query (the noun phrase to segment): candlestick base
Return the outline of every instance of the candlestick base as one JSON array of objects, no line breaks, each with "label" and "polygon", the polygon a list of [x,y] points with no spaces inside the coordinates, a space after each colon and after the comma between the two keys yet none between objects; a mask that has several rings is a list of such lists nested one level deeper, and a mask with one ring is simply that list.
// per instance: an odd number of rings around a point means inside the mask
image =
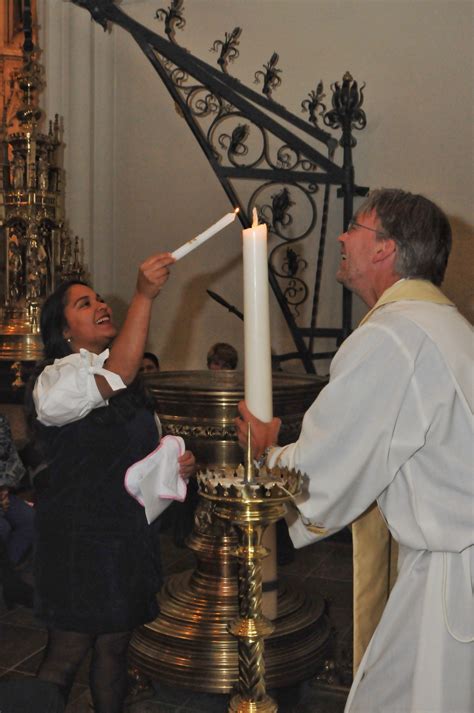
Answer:
[{"label": "candlestick base", "polygon": [[[239,618],[229,624],[228,629],[238,640],[239,672],[238,694],[231,699],[228,711],[241,713],[254,711],[277,712],[277,705],[266,693],[264,653],[264,639],[274,631],[274,624],[262,615],[262,559],[268,555],[268,550],[261,544],[263,533],[268,525],[276,523],[286,513],[286,502],[300,492],[302,475],[298,472],[284,468],[269,469],[265,467],[253,470],[239,465],[236,469],[228,468],[207,471],[198,475],[198,489],[203,497],[215,503],[215,515],[229,521],[236,527],[239,545],[234,552],[239,562],[238,588],[239,592]],[[254,475],[249,480],[249,471]]]},{"label": "candlestick base", "polygon": [[228,713],[276,713],[278,710],[278,706],[272,698],[267,695],[265,695],[260,701],[248,700],[239,694],[231,698],[228,709]]}]

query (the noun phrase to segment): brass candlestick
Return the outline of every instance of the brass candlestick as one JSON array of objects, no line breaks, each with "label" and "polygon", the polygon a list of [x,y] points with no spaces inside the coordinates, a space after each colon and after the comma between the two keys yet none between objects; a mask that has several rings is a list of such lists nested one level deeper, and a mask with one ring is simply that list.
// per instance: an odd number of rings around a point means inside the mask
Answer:
[{"label": "brass candlestick", "polygon": [[206,471],[198,475],[199,492],[203,497],[215,503],[215,515],[231,522],[237,528],[238,546],[234,553],[239,560],[239,617],[229,624],[228,629],[238,640],[239,672],[238,691],[231,699],[228,713],[274,713],[278,706],[266,692],[264,654],[264,639],[274,631],[274,625],[262,613],[262,577],[261,560],[268,555],[268,550],[261,544],[263,534],[268,525],[276,523],[286,513],[286,502],[300,491],[301,474],[287,469],[267,468],[256,469],[247,453],[246,466],[239,466],[235,469],[227,468]]}]

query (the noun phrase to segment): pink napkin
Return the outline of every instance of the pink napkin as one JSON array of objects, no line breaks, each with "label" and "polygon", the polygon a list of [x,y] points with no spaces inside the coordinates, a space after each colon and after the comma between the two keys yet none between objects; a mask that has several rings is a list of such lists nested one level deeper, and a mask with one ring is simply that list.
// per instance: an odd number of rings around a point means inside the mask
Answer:
[{"label": "pink napkin", "polygon": [[144,507],[147,520],[149,524],[159,516],[173,500],[184,501],[187,490],[186,482],[179,474],[178,457],[186,452],[183,438],[169,435],[164,437],[157,448],[141,460],[129,467],[125,475],[124,484],[127,492],[139,502]]}]

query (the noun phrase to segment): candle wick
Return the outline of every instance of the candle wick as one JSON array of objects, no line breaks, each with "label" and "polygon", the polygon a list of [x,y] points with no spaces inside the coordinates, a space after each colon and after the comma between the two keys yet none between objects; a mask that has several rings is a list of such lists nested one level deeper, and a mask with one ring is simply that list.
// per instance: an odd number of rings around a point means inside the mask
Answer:
[{"label": "candle wick", "polygon": [[252,228],[254,228],[258,227],[258,217],[257,210],[254,206],[252,214],[253,219],[252,224]]}]

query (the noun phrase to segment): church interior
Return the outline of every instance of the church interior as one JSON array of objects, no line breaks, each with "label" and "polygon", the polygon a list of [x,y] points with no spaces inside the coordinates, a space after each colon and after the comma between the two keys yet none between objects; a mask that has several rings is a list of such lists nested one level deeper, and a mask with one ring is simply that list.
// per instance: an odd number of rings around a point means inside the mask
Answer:
[{"label": "church interior", "polygon": [[[337,238],[370,188],[397,187],[425,195],[444,208],[453,229],[453,248],[442,289],[469,321],[474,322],[473,263],[473,2],[467,0],[180,0],[121,0],[5,0],[0,11],[0,68],[2,123],[2,175],[0,189],[0,414],[7,417],[20,454],[28,442],[23,403],[26,382],[41,353],[38,312],[51,287],[70,277],[89,280],[112,308],[118,324],[124,319],[140,263],[153,252],[173,252],[239,206],[237,218],[174,264],[152,314],[146,349],[159,356],[160,375],[146,376],[165,432],[183,436],[203,468],[250,461],[236,444],[231,424],[245,389],[244,273],[242,263],[242,229],[250,229],[253,205],[269,229],[269,319],[274,411],[282,417],[286,442],[296,439],[304,411],[327,382],[331,357],[368,310],[334,280],[340,256]],[[189,506],[174,504],[164,515],[160,534],[164,584],[161,591],[162,619],[133,634],[130,657],[131,691],[128,700],[131,713],[218,713],[225,711],[238,674],[236,640],[227,632],[228,618],[238,614],[238,595],[235,532],[209,512],[211,505],[192,488]],[[266,641],[267,691],[281,713],[342,713],[351,683],[353,659],[353,595],[352,536],[349,528],[301,549],[294,548],[280,519],[284,507],[268,526],[271,555],[263,565],[263,610],[276,625]],[[46,630],[28,606],[9,606],[0,595],[0,683],[31,683],[46,644]],[[208,371],[206,357],[215,342],[231,343],[239,355],[235,373]],[[93,711],[88,685],[87,658],[75,680],[66,713]],[[30,551],[16,571],[26,583],[35,584]],[[351,95],[349,124],[344,127],[341,105]],[[35,52],[25,49],[25,11]],[[34,476],[21,495],[34,502]],[[23,81],[23,97],[12,88]],[[29,130],[37,142],[32,154]],[[41,108],[35,119],[26,110]],[[21,255],[21,240],[31,246]]]}]

